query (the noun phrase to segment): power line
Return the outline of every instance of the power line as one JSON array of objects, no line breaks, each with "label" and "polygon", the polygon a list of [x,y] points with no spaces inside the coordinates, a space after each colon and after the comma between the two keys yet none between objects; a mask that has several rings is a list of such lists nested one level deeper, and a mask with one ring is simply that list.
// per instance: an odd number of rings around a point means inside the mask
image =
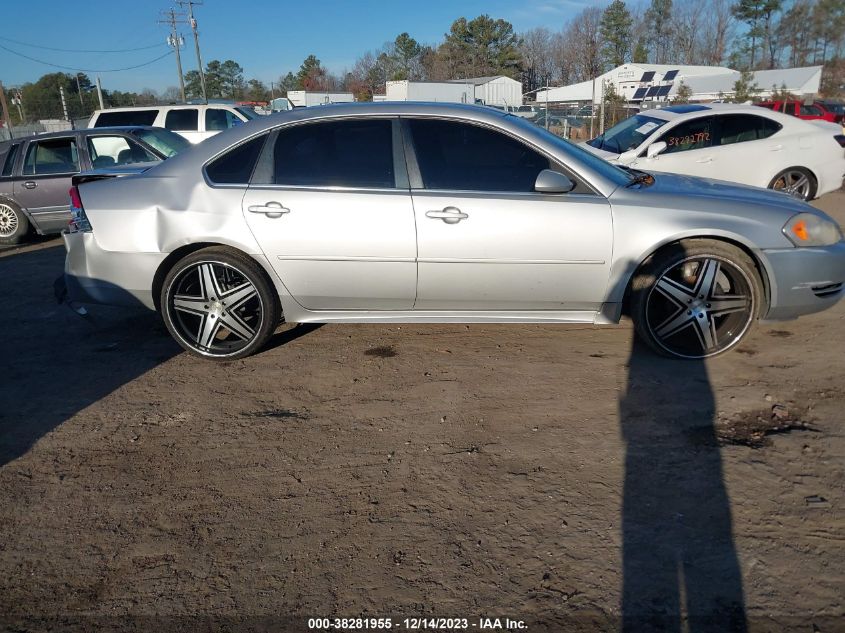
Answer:
[{"label": "power line", "polygon": [[57,48],[40,45],[31,44],[4,37],[0,37],[1,40],[28,47],[60,52],[83,53],[119,53],[153,49],[154,48],[158,48],[164,45],[160,43],[152,45],[134,48],[109,50],[65,49],[61,48]]},{"label": "power line", "polygon": [[145,66],[150,65],[172,54],[173,50],[169,50],[159,57],[143,63],[127,67],[108,69],[93,69],[79,68],[55,64],[34,58],[0,45],[0,49],[4,50],[22,58],[52,67],[81,72],[102,73],[113,72],[117,72],[139,68]]}]

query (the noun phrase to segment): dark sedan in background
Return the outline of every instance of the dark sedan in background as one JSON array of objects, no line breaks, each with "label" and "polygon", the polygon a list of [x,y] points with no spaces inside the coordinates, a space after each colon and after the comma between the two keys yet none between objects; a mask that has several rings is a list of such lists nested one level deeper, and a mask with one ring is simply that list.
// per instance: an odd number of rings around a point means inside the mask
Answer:
[{"label": "dark sedan in background", "polygon": [[65,228],[70,217],[68,191],[73,176],[81,171],[123,169],[130,165],[159,162],[189,147],[190,143],[180,136],[168,130],[145,126],[128,126],[65,131],[15,139],[0,144],[0,244],[17,244],[33,231],[39,234],[59,233]]}]

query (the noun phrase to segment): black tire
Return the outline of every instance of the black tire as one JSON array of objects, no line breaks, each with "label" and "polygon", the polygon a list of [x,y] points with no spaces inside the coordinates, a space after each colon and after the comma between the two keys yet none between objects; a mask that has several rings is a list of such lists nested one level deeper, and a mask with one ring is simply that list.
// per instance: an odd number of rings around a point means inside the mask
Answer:
[{"label": "black tire", "polygon": [[802,167],[791,167],[782,171],[775,176],[767,187],[774,190],[783,190],[797,198],[805,201],[809,201],[815,198],[817,191],[817,181],[813,174],[808,170]]},{"label": "black tire", "polygon": [[759,274],[753,260],[741,249],[721,241],[702,239],[690,239],[664,247],[644,262],[634,275],[630,287],[630,308],[636,331],[640,338],[661,355],[679,359],[697,360],[718,355],[734,347],[747,336],[761,312],[765,300]]},{"label": "black tire", "polygon": [[18,205],[8,200],[0,199],[0,244],[5,245],[12,245],[20,243],[30,232],[30,223],[27,217]]},{"label": "black tire", "polygon": [[212,360],[227,361],[247,357],[264,346],[281,320],[281,308],[277,292],[265,272],[253,259],[238,251],[227,247],[210,247],[195,252],[178,261],[165,277],[160,296],[160,313],[169,332],[182,347],[192,354]]}]

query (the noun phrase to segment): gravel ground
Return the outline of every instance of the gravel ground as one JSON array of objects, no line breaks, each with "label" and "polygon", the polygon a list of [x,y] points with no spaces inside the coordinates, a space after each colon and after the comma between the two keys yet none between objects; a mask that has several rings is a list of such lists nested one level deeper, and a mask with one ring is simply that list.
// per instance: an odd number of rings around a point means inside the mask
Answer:
[{"label": "gravel ground", "polygon": [[[99,306],[84,319],[53,300],[52,282],[62,271],[61,241],[43,239],[37,244],[0,253],[2,351],[0,385],[0,631],[74,630],[306,630],[308,616],[391,616],[403,631],[401,618],[415,616],[466,617],[469,629],[480,629],[483,617],[521,619],[533,630],[617,631],[624,616],[629,631],[679,630],[673,614],[684,611],[689,631],[845,631],[845,459],[845,305],[793,322],[759,326],[739,349],[705,364],[663,361],[633,343],[632,326],[367,325],[285,326],[265,352],[243,361],[217,365],[182,354],[154,315]],[[817,203],[845,224],[845,194],[835,193]]]}]

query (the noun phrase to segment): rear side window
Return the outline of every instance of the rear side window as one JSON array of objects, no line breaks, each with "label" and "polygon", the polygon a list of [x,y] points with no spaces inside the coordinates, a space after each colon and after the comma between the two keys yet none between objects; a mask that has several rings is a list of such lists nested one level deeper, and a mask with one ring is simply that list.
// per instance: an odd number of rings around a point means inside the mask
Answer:
[{"label": "rear side window", "polygon": [[267,136],[265,134],[240,145],[230,150],[210,163],[206,168],[206,173],[210,181],[217,184],[248,184]]},{"label": "rear side window", "polygon": [[795,116],[796,114],[796,104],[794,103],[787,103],[782,107],[784,107],[783,112],[784,112],[789,115]]},{"label": "rear side window", "polygon": [[733,114],[719,117],[720,138],[719,145],[725,145],[768,138],[783,127],[778,123],[768,118],[745,114]]},{"label": "rear side window", "polygon": [[17,157],[20,146],[20,144],[12,144],[9,148],[5,156],[1,173],[2,177],[7,177],[11,176],[15,161]]},{"label": "rear side window", "polygon": [[137,143],[122,136],[115,135],[111,136],[97,136],[89,137],[87,143],[89,155],[94,168],[98,169],[140,163],[159,161],[161,159]]},{"label": "rear side window", "polygon": [[274,184],[320,187],[336,186],[358,188],[395,188],[395,181],[392,145],[392,121],[373,119],[334,121],[300,125],[279,131],[273,151],[274,171]]},{"label": "rear side window", "polygon": [[232,112],[228,110],[217,108],[208,108],[205,114],[205,131],[222,131],[243,123],[243,121]]},{"label": "rear side window", "polygon": [[167,112],[164,128],[176,131],[198,131],[198,109],[175,109]]},{"label": "rear side window", "polygon": [[532,192],[539,172],[550,167],[549,160],[523,143],[504,134],[478,126],[458,122],[420,119],[409,122],[417,159],[425,189],[521,192]]},{"label": "rear side window", "polygon": [[665,133],[661,140],[667,142],[667,147],[664,153],[672,153],[711,147],[713,139],[713,117],[703,117],[684,122]]},{"label": "rear side window", "polygon": [[96,120],[94,127],[129,126],[139,125],[144,126],[152,126],[158,113],[158,110],[133,110],[131,111],[105,111],[100,113]]},{"label": "rear side window", "polygon": [[79,171],[78,152],[75,138],[61,138],[59,139],[50,139],[30,143],[26,155],[23,171],[23,175],[42,175],[74,173]]},{"label": "rear side window", "polygon": [[810,116],[823,116],[821,109],[814,105],[810,105],[800,104],[800,114]]}]

